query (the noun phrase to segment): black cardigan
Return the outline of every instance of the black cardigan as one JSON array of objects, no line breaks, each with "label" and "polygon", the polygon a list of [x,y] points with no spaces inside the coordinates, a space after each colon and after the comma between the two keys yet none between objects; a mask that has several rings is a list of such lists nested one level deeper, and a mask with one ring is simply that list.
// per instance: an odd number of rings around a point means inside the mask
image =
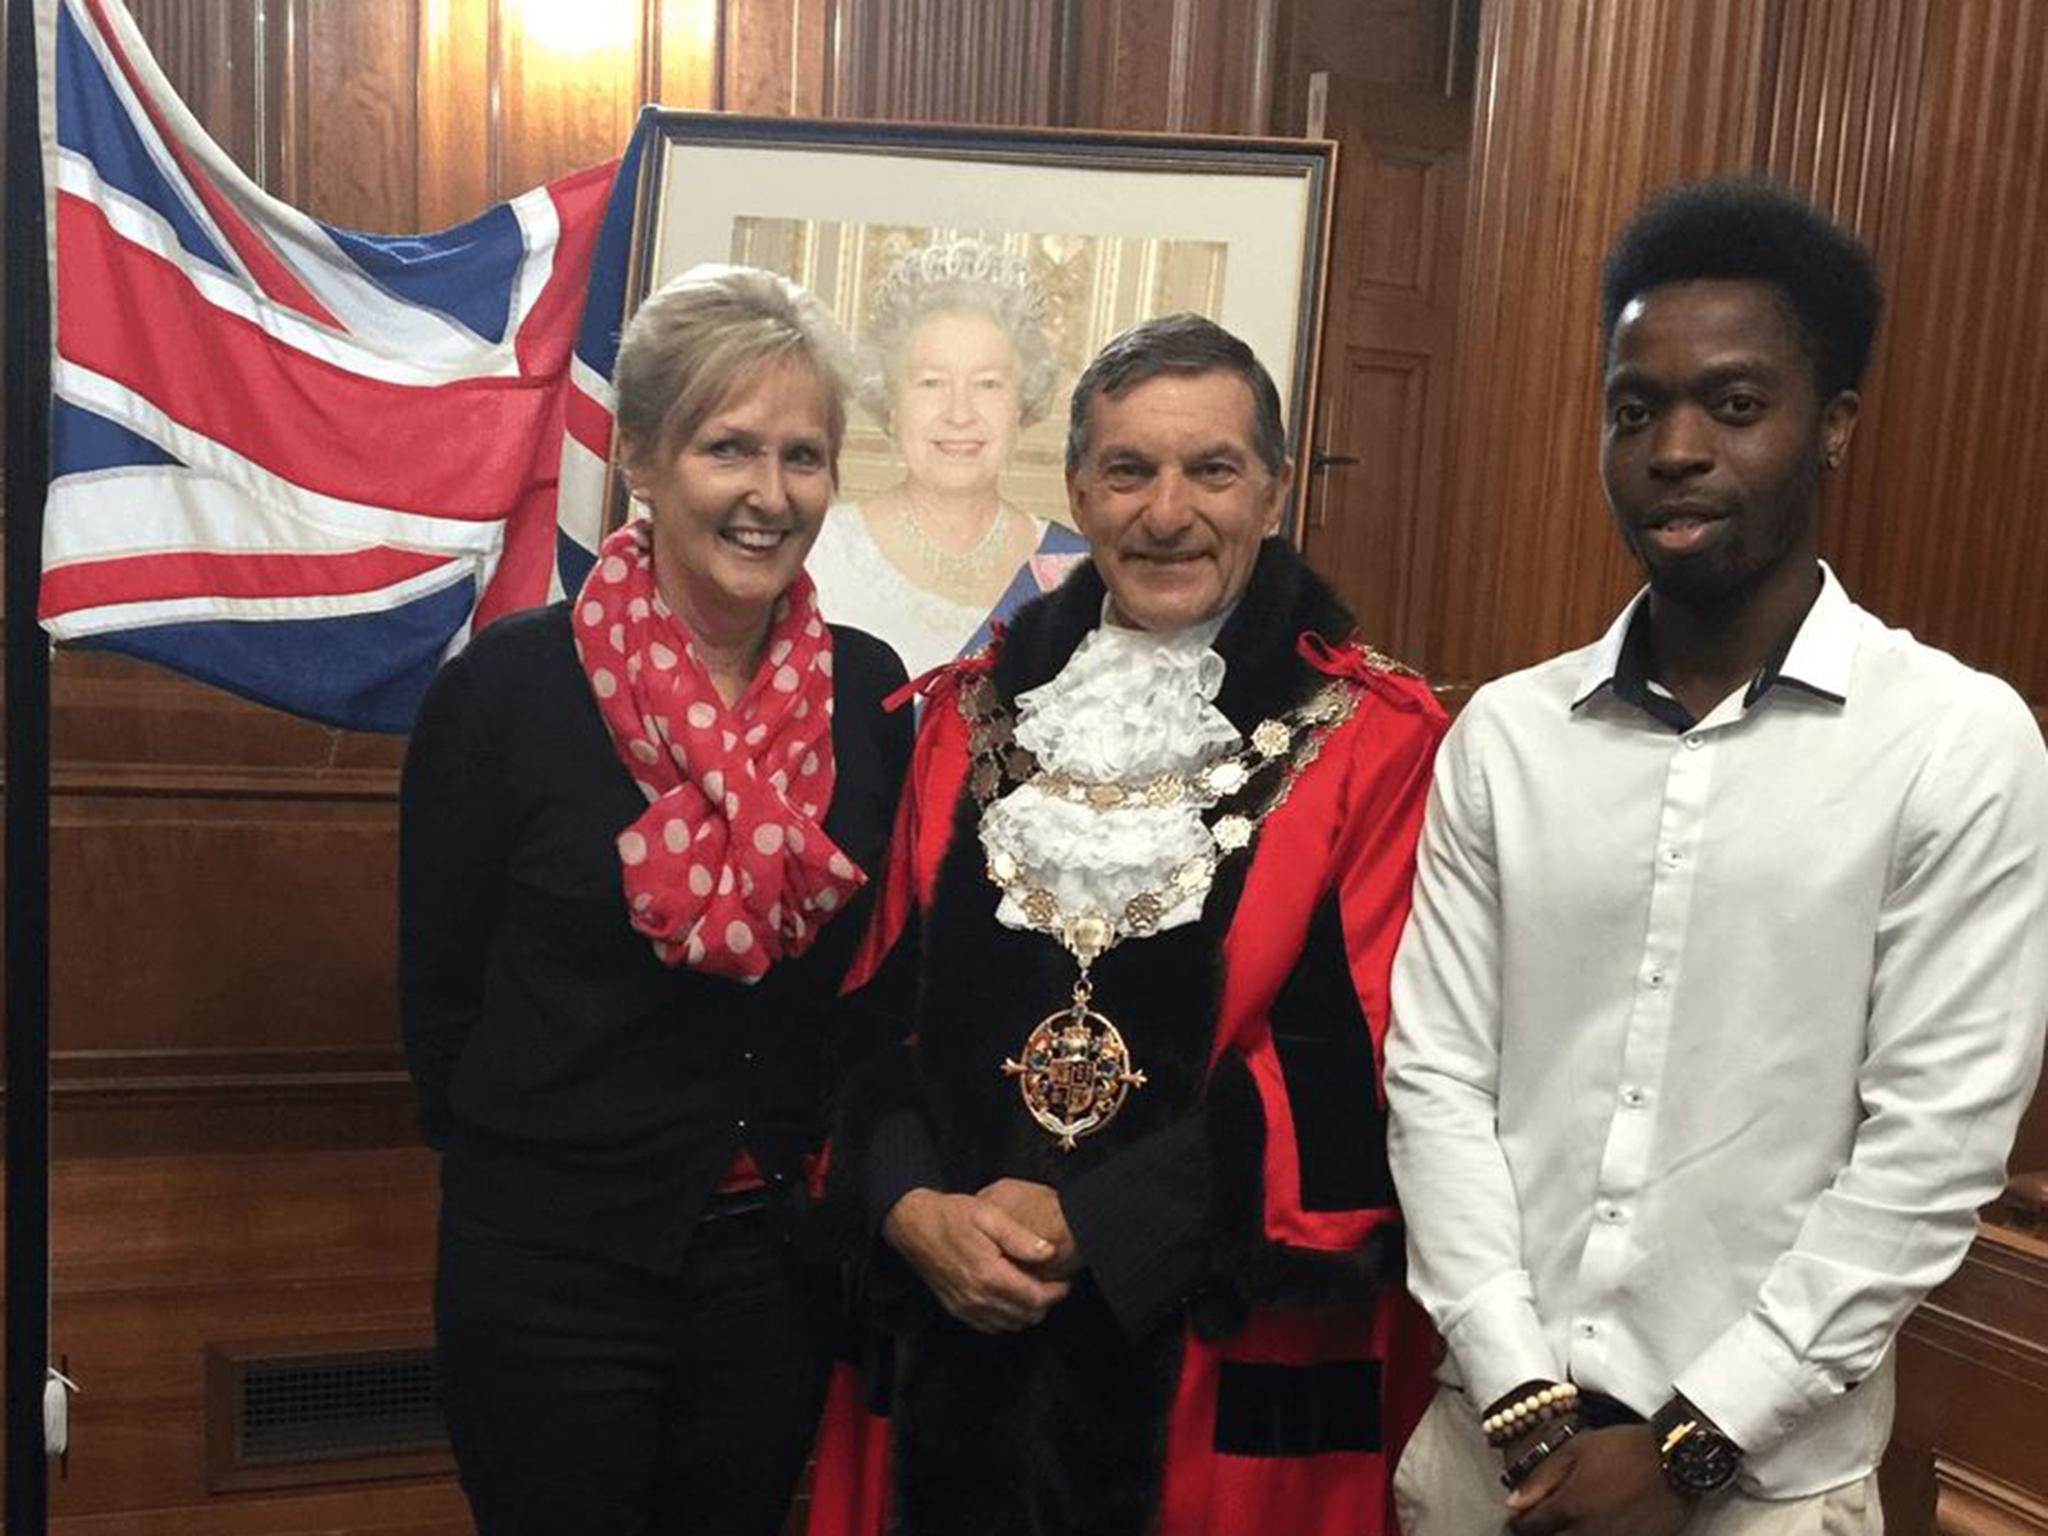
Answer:
[{"label": "black cardigan", "polygon": [[779,964],[754,986],[663,965],[628,923],[614,838],[646,805],[617,757],[574,651],[567,603],[501,620],[443,668],[426,696],[408,749],[401,792],[400,977],[402,1031],[426,1140],[444,1151],[443,1196],[466,1213],[520,1237],[673,1273],[701,1209],[742,1144],[774,1185],[792,1185],[820,1135],[824,1061],[838,986],[882,872],[893,808],[909,756],[910,710],[885,716],[880,701],[905,681],[895,653],[866,633],[833,626],[835,786],[824,829],[871,881],[800,959]]}]

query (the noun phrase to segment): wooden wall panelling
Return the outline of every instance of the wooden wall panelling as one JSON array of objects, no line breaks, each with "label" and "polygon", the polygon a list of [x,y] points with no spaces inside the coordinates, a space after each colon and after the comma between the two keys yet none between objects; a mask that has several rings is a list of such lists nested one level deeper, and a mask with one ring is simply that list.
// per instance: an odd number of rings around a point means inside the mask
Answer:
[{"label": "wooden wall panelling", "polygon": [[[52,684],[52,960],[53,1137],[57,1156],[268,1148],[277,1151],[411,1142],[410,1110],[397,1048],[391,976],[396,786],[401,740],[339,731],[281,714],[111,654],[66,648],[56,654]],[[82,1215],[55,1206],[60,1223]]]},{"label": "wooden wall panelling", "polygon": [[263,180],[259,119],[266,93],[262,41],[265,0],[128,0],[128,8],[175,92],[212,135],[242,167]]},{"label": "wooden wall panelling", "polygon": [[1927,12],[1925,0],[1784,0],[1774,38],[1770,106],[1761,162],[1770,173],[1807,190],[1851,226],[1898,249],[1900,180],[1893,172],[1897,151],[1909,143],[1918,111]]},{"label": "wooden wall panelling", "polygon": [[52,813],[52,1044],[56,1155],[126,1152],[202,1154],[230,1147],[296,1148],[409,1142],[412,1136],[393,990],[396,837],[388,776],[364,774],[323,800],[306,786],[274,800],[199,792],[125,794],[113,787],[60,789]]},{"label": "wooden wall panelling", "polygon": [[2009,1164],[2010,1170],[2016,1174],[2033,1172],[2048,1175],[2048,1076],[2045,1077],[2019,1130]]},{"label": "wooden wall panelling", "polygon": [[301,796],[319,799],[392,797],[404,746],[401,738],[344,731],[272,710],[114,653],[64,646],[56,654],[52,692],[53,782],[57,794],[191,794],[273,800]]},{"label": "wooden wall panelling", "polygon": [[184,794],[128,798],[72,780],[53,800],[52,1066],[56,1155],[208,1153],[232,1148],[286,1151],[410,1142],[410,1102],[398,1049],[389,973],[390,913],[367,903],[389,901],[392,842],[388,801],[368,808],[281,800],[267,816],[249,802]]},{"label": "wooden wall panelling", "polygon": [[[329,1046],[390,1044],[396,1014],[391,971],[395,903],[394,812],[391,804],[322,803],[308,796],[270,803],[187,794],[172,797],[64,796],[52,807],[53,862],[64,874],[53,895],[52,971],[70,979],[70,997],[52,1020],[53,1049],[255,1049],[310,1041]],[[136,905],[137,891],[176,893],[177,903]]]},{"label": "wooden wall panelling", "polygon": [[306,212],[351,228],[410,231],[422,227],[417,182],[419,114],[418,0],[265,0],[271,25],[285,30],[285,77],[276,90],[266,134],[290,174],[273,189]]},{"label": "wooden wall panelling", "polygon": [[1477,0],[1120,0],[1068,0],[1066,41],[1073,68],[1064,121],[1073,126],[1150,131],[1299,135],[1305,130],[1309,77],[1323,71],[1379,86],[1468,95],[1479,20]]},{"label": "wooden wall panelling", "polygon": [[1280,0],[1103,0],[1075,9],[1075,49],[1079,64],[1074,103],[1073,126],[1192,133],[1263,134],[1273,130],[1271,77],[1280,57]]},{"label": "wooden wall panelling", "polygon": [[[471,217],[492,203],[623,152],[640,105],[647,100],[678,108],[713,109],[730,106],[734,80],[775,75],[779,65],[736,59],[734,48],[780,46],[789,39],[775,25],[787,16],[741,0],[598,0],[572,6],[557,0],[532,10],[503,0],[404,0],[418,7],[418,181],[422,227],[437,228]],[[752,110],[789,111],[770,93],[762,93]],[[792,0],[797,9],[818,10],[815,0]]]},{"label": "wooden wall panelling", "polygon": [[[306,96],[303,66],[304,42],[302,23],[303,0],[279,0],[274,8],[265,2],[259,32],[263,56],[260,102],[259,162],[251,172],[265,189],[302,208],[306,199]],[[405,93],[417,132],[418,114],[414,90]],[[416,180],[407,166],[414,206],[417,213]]]},{"label": "wooden wall panelling", "polygon": [[1072,126],[1164,130],[1174,125],[1174,117],[1185,112],[1185,86],[1177,93],[1171,88],[1176,60],[1186,59],[1184,35],[1192,0],[1141,0],[1118,0],[1084,8],[1076,15],[1078,72]]},{"label": "wooden wall panelling", "polygon": [[295,1159],[272,1156],[65,1159],[53,1172],[53,1205],[69,1217],[52,1228],[53,1338],[68,1371],[83,1387],[72,1408],[72,1445],[52,1492],[53,1529],[63,1536],[289,1536],[341,1530],[402,1530],[458,1536],[470,1529],[459,1494],[447,1477],[346,1490],[322,1489],[317,1471],[292,1495],[209,1497],[200,1422],[208,1344],[354,1332],[367,1340],[424,1326],[431,1283],[435,1160],[422,1149],[406,1148]]},{"label": "wooden wall panelling", "polygon": [[[1927,10],[1923,0],[1889,0],[1846,5],[1839,0],[1791,0],[1784,10],[1776,45],[1777,61],[1761,167],[1806,192],[1870,242],[1889,281],[1905,264],[1909,243],[1910,149],[1920,106]],[[1877,518],[1872,515],[1890,477],[1881,471],[1888,404],[1888,347],[1880,345],[1863,388],[1865,407],[1846,472],[1831,478],[1823,506],[1824,542],[1830,557],[1859,591]]]},{"label": "wooden wall panelling", "polygon": [[1061,107],[1066,6],[1062,0],[839,0],[834,115],[856,118],[1007,125],[1046,125],[1058,121]]},{"label": "wooden wall panelling", "polygon": [[453,1480],[432,1484],[408,1483],[267,1498],[238,1495],[233,1500],[151,1513],[145,1521],[122,1513],[52,1520],[54,1536],[338,1536],[474,1536],[466,1504]]},{"label": "wooden wall panelling", "polygon": [[1185,73],[1188,126],[1182,131],[1211,131],[1263,135],[1274,132],[1273,78],[1278,61],[1279,0],[1240,0],[1211,10],[1188,38]]},{"label": "wooden wall panelling", "polygon": [[1419,663],[1453,692],[1593,637],[1631,586],[1633,573],[1605,518],[1597,471],[1600,355],[1595,325],[1599,260],[1614,229],[1648,190],[1667,181],[1749,163],[1758,135],[1770,7],[1725,0],[1682,6],[1643,6],[1624,0],[1515,0],[1486,6],[1480,43],[1447,515],[1436,570],[1429,643]]},{"label": "wooden wall panelling", "polygon": [[1372,642],[1402,657],[1420,652],[1439,524],[1468,172],[1471,102],[1319,74],[1307,126],[1312,136],[1337,138],[1340,146],[1338,197],[1325,319],[1318,452],[1348,462],[1308,468],[1306,553],[1352,607]]},{"label": "wooden wall panelling", "polygon": [[669,107],[708,110],[720,107],[719,90],[724,8],[720,0],[649,0],[646,12],[648,34],[643,47],[643,57],[652,64],[652,75],[643,93],[646,99]]},{"label": "wooden wall panelling", "polygon": [[1309,79],[1322,71],[1367,86],[1470,98],[1472,57],[1476,44],[1480,7],[1476,0],[1288,0],[1281,12],[1277,67],[1270,87],[1274,105],[1270,131],[1283,134],[1302,134],[1307,119]]},{"label": "wooden wall panelling", "polygon": [[512,196],[569,172],[619,156],[628,140],[642,96],[644,73],[641,49],[646,39],[645,0],[558,0],[546,7],[510,5],[498,0],[497,87],[493,108],[497,143],[497,196]]},{"label": "wooden wall panelling", "polygon": [[[2031,425],[2048,413],[2048,228],[2048,18],[2038,6],[1991,0],[1965,7],[1903,1],[1856,14],[1857,29],[1899,36],[1897,63],[1884,63],[1871,94],[1887,94],[1886,73],[1898,79],[1914,114],[1881,118],[1893,165],[1875,238],[1887,265],[1890,307],[1847,497],[1825,531],[1855,592],[1878,613],[2011,680],[2039,711],[2048,707],[2048,626],[2039,597],[2048,576],[2048,534],[2038,515],[2039,488],[2048,471],[2048,451]],[[1861,84],[1853,56],[1843,56],[1835,72]]]},{"label": "wooden wall panelling", "polygon": [[1359,620],[1362,634],[1377,648],[1397,656],[1415,653],[1407,636],[1407,599],[1412,592],[1411,568],[1418,546],[1417,517],[1425,475],[1434,478],[1435,463],[1422,455],[1430,423],[1431,359],[1423,350],[1349,345],[1327,354],[1322,371],[1323,422],[1320,451],[1348,461],[1319,473],[1305,535],[1305,551],[1313,567],[1332,584]]},{"label": "wooden wall panelling", "polygon": [[1966,1465],[1936,1457],[1933,1464],[1937,1490],[1935,1529],[1943,1536],[2039,1536],[2048,1530],[2048,1504],[2006,1484],[1984,1478]]},{"label": "wooden wall panelling", "polygon": [[719,107],[738,113],[811,116],[833,115],[836,0],[725,0]]},{"label": "wooden wall panelling", "polygon": [[2048,1531],[2048,1238],[2008,1229],[1988,1228],[1954,1278],[1936,1291],[1908,1323],[1899,1345],[1899,1399],[1894,1441],[1887,1465],[1887,1517],[1899,1536],[1936,1532],[1949,1536],[2039,1536]]},{"label": "wooden wall panelling", "polygon": [[412,0],[417,7],[417,73],[415,83],[419,129],[414,170],[418,224],[421,229],[443,229],[482,212],[499,195],[496,140],[498,129],[494,19],[496,0]]}]

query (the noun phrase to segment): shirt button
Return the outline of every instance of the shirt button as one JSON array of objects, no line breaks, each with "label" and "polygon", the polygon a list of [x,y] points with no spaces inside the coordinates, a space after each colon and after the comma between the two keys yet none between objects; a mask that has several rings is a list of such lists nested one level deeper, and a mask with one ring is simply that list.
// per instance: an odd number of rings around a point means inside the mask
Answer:
[{"label": "shirt button", "polygon": [[1626,1106],[1633,1108],[1640,1108],[1647,1102],[1648,1096],[1644,1090],[1630,1085],[1622,1090],[1621,1099]]},{"label": "shirt button", "polygon": [[746,1131],[748,1123],[743,1117],[736,1122],[736,1128],[742,1132]]},{"label": "shirt button", "polygon": [[1611,1203],[1602,1205],[1599,1209],[1599,1214],[1602,1220],[1611,1224],[1620,1224],[1626,1221],[1627,1217],[1626,1211],[1618,1205]]},{"label": "shirt button", "polygon": [[1684,744],[1687,749],[1696,750],[1704,745],[1704,738],[1696,733],[1684,737]]},{"label": "shirt button", "polygon": [[1675,867],[1683,862],[1683,855],[1677,848],[1665,849],[1663,857],[1667,866]]},{"label": "shirt button", "polygon": [[1652,988],[1661,988],[1666,980],[1663,971],[1651,971],[1647,978],[1648,985]]},{"label": "shirt button", "polygon": [[1593,1322],[1588,1320],[1577,1323],[1575,1330],[1578,1336],[1585,1339],[1591,1339],[1596,1337],[1598,1333],[1598,1326]]},{"label": "shirt button", "polygon": [[755,1053],[750,1049],[743,1052],[743,1062],[751,1064],[755,1059]]}]

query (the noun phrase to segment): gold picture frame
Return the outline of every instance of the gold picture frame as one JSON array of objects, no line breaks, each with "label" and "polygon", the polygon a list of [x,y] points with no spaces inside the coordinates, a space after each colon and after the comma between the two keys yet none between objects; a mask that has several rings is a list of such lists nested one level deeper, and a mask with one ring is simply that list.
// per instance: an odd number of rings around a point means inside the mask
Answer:
[{"label": "gold picture frame", "polygon": [[[1067,518],[1062,470],[1067,395],[1076,374],[1112,335],[1139,320],[1185,308],[1206,314],[1250,343],[1280,387],[1292,459],[1310,463],[1336,147],[1324,141],[981,128],[751,117],[649,108],[642,126],[656,129],[644,157],[626,312],[666,277],[704,260],[766,266],[812,288],[859,345],[875,286],[903,253],[922,243],[971,238],[994,244],[1027,262],[1045,298],[1045,326],[1058,365],[1055,399],[1041,419],[1021,432],[1004,477],[1004,495],[1041,518]],[[853,411],[842,456],[844,491],[856,496],[884,479],[888,439],[872,413]]]}]

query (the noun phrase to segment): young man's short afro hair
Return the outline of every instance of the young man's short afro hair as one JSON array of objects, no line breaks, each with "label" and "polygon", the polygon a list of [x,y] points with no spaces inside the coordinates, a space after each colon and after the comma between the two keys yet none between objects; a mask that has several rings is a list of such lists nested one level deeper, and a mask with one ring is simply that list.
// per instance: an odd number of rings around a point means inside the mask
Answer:
[{"label": "young man's short afro hair", "polygon": [[1701,279],[1742,279],[1769,282],[1782,290],[1801,329],[1822,399],[1856,388],[1864,372],[1883,304],[1882,285],[1868,247],[1793,192],[1768,179],[1743,177],[1701,180],[1669,187],[1642,207],[1616,237],[1604,263],[1602,287],[1602,343],[1610,343],[1623,308],[1639,295],[1664,284]]}]

